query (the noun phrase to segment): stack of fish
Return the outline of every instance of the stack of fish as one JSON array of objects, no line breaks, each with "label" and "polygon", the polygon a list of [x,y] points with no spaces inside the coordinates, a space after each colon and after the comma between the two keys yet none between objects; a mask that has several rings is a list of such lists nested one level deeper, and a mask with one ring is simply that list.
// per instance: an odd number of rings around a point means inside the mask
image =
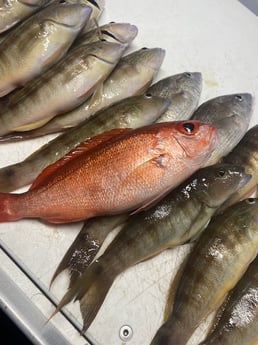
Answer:
[{"label": "stack of fish", "polygon": [[[241,338],[241,344],[251,345],[258,341],[257,326],[257,260],[248,268],[257,255],[258,243],[258,199],[246,199],[256,188],[258,180],[258,125],[248,130],[253,108],[253,97],[248,93],[225,95],[209,100],[198,107],[203,78],[199,72],[187,72],[167,77],[152,85],[165,56],[163,48],[144,48],[122,56],[137,34],[137,26],[126,23],[111,23],[95,28],[97,19],[105,7],[102,1],[24,1],[13,1],[11,8],[6,3],[0,4],[0,98],[0,139],[2,143],[29,139],[52,133],[64,132],[21,162],[0,169],[0,222],[11,221],[23,218],[39,218],[51,223],[65,223],[86,220],[83,228],[63,258],[53,276],[51,283],[65,268],[70,270],[70,286],[54,313],[74,299],[80,301],[84,332],[90,326],[117,276],[126,269],[165,250],[190,241],[196,241],[193,251],[179,272],[167,304],[166,321],[154,338],[151,344],[185,344],[203,319],[219,308],[227,295],[235,286],[216,328],[203,344],[232,344]],[[94,260],[107,234],[120,224],[121,230],[102,255]],[[247,323],[234,314],[244,298],[248,303],[251,321]],[[7,193],[29,184],[31,189],[24,193]]]}]

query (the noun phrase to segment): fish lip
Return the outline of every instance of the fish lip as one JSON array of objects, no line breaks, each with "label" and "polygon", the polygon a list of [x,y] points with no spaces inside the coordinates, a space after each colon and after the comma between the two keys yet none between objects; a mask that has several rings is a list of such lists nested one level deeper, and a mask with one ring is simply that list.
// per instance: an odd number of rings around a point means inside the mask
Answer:
[{"label": "fish lip", "polygon": [[[113,27],[101,30],[101,32],[109,34],[111,36],[117,41],[122,44],[127,44],[127,45],[136,37],[138,33],[138,29],[137,26],[129,23],[115,23]],[[125,31],[124,36],[121,32],[121,29],[122,27]],[[118,32],[116,32],[116,28],[118,28],[117,30]],[[119,28],[120,28],[120,32],[119,33]]]},{"label": "fish lip", "polygon": [[238,188],[242,188],[244,186],[251,180],[252,176],[253,175],[249,174],[243,173],[243,175],[241,179],[240,180]]}]

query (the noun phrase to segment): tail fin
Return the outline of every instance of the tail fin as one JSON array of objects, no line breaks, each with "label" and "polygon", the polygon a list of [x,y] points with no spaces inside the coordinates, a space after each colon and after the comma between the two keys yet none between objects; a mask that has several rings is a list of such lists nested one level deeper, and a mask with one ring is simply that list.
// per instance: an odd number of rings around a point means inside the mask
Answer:
[{"label": "tail fin", "polygon": [[83,323],[82,333],[84,333],[88,328],[91,324],[98,312],[101,306],[104,301],[107,294],[111,286],[113,281],[109,280],[105,280],[100,275],[95,281],[87,292],[80,300],[80,307],[82,315]]},{"label": "tail fin", "polygon": [[78,278],[74,285],[70,288],[68,290],[61,300],[53,314],[50,316],[49,320],[67,304],[73,300],[79,300],[80,302],[82,315],[84,323],[83,328],[83,333],[87,329],[93,320],[97,313],[101,305],[104,300],[106,295],[112,284],[114,279],[110,275],[105,272],[105,268],[98,262],[95,261],[83,274],[80,278]]},{"label": "tail fin", "polygon": [[69,287],[71,288],[75,283],[78,278],[85,272],[87,268],[92,262],[97,254],[103,243],[108,234],[117,226],[122,224],[128,217],[125,213],[121,215],[109,216],[105,216],[94,218],[89,219],[85,222],[83,227],[78,235],[68,250],[59,264],[52,278],[50,283],[50,287],[56,278],[60,273],[66,269],[70,270],[69,271],[70,277],[70,282]]},{"label": "tail fin", "polygon": [[16,204],[17,197],[19,196],[18,194],[0,193],[0,222],[4,222],[13,221],[18,219],[21,218],[14,210],[16,209],[12,206],[14,206],[14,202]]}]

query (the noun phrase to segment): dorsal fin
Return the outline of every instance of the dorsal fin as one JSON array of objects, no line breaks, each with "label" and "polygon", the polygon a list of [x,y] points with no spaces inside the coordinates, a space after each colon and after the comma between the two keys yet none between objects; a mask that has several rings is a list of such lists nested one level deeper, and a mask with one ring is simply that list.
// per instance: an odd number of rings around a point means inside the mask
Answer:
[{"label": "dorsal fin", "polygon": [[71,161],[102,144],[120,135],[133,130],[130,128],[117,128],[110,130],[92,137],[89,139],[84,141],[74,148],[61,158],[54,163],[46,167],[38,176],[31,185],[30,190],[40,186],[47,182],[47,180],[51,177],[53,173],[66,164]]}]

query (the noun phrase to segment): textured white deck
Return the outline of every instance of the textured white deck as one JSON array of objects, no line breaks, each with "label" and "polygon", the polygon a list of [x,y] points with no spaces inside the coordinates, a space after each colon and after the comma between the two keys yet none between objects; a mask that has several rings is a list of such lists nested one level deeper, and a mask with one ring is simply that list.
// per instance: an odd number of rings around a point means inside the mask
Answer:
[{"label": "textured white deck", "polygon": [[[258,18],[236,0],[194,0],[159,0],[132,0],[128,1],[106,0],[106,8],[100,23],[112,21],[121,22],[129,22],[138,26],[139,33],[131,48],[133,50],[143,47],[161,47],[166,49],[166,57],[157,79],[185,71],[200,71],[203,75],[203,90],[200,102],[220,95],[238,92],[250,92],[258,97]],[[187,246],[173,250],[167,251],[155,258],[130,269],[118,278],[110,291],[104,304],[89,330],[90,337],[99,345],[119,345],[124,344],[119,337],[119,328],[126,324],[133,328],[133,336],[128,345],[148,345],[162,321],[162,314],[167,291],[171,277],[182,260],[187,250]],[[52,226],[45,225],[35,220],[23,220],[15,223],[0,224],[0,239],[41,284],[47,288],[55,268],[80,229],[80,225]],[[4,253],[0,252],[1,268],[43,314],[48,317],[53,310],[52,306],[38,290],[11,262]],[[5,166],[23,159],[44,143],[48,141],[49,137],[22,143],[0,145],[0,166]],[[57,315],[51,322],[72,345],[86,344],[84,340],[77,332],[61,315]],[[52,293],[59,298],[63,295],[66,285],[66,278],[63,274],[53,286]],[[79,321],[81,321],[78,303],[67,307]],[[198,344],[206,328],[205,324],[189,344]],[[250,125],[258,124],[258,108],[256,107]],[[44,325],[33,331],[39,334],[44,333]],[[3,282],[0,281],[0,297],[3,297]],[[30,328],[29,319],[23,327]]]}]

